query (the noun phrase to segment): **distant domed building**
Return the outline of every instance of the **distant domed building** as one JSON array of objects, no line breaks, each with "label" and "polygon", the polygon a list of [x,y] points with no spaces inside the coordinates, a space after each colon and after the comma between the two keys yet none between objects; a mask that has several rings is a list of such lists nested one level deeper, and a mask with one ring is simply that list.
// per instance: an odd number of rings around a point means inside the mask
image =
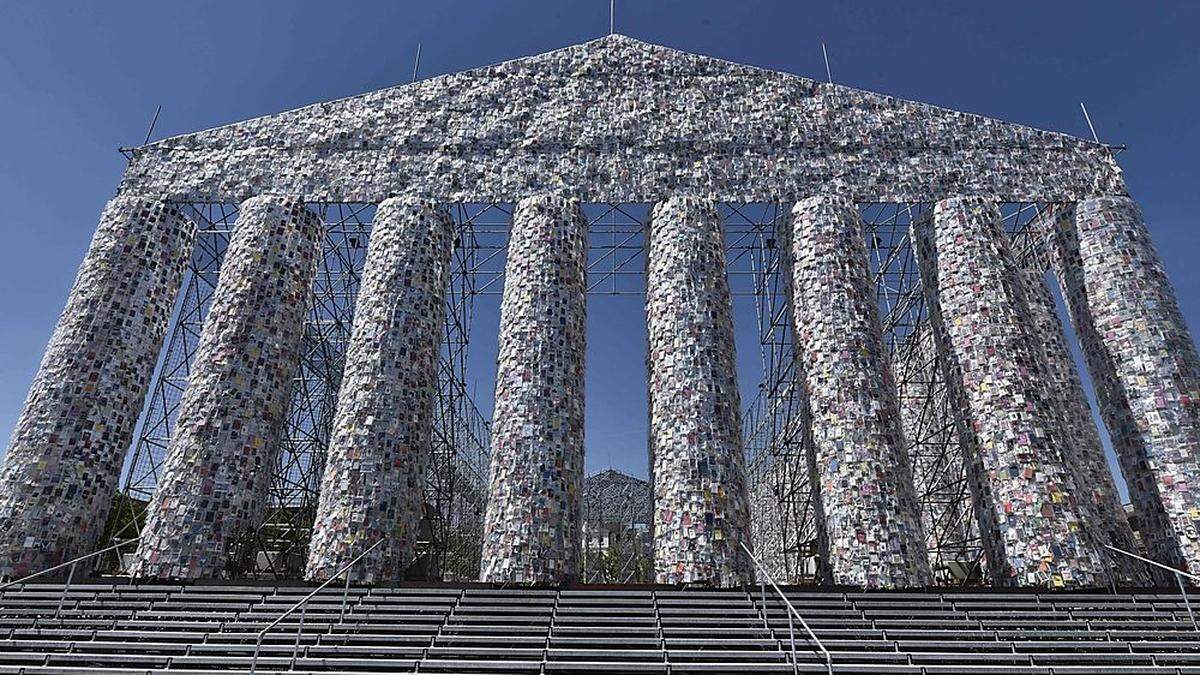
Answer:
[{"label": "distant domed building", "polygon": [[650,511],[651,499],[649,483],[611,468],[588,477],[585,481],[583,515],[583,562],[582,581],[592,583],[650,582]]}]

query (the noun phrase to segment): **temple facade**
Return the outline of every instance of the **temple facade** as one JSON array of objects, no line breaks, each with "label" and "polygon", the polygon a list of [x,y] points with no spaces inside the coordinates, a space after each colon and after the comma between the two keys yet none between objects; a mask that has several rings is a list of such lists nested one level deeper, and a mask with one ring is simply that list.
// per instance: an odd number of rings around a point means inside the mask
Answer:
[{"label": "temple facade", "polygon": [[[590,204],[648,204],[644,238],[653,574],[658,583],[740,587],[768,574],[754,560],[788,560],[788,520],[763,516],[760,501],[781,495],[749,477],[782,475],[785,460],[761,470],[746,458],[763,418],[746,414],[740,383],[725,221],[753,202],[778,205],[776,228],[755,233],[773,255],[762,263],[787,286],[787,304],[775,319],[786,340],[789,391],[798,405],[781,424],[811,492],[813,534],[822,582],[865,587],[920,587],[932,583],[930,516],[921,506],[924,464],[914,463],[894,360],[904,334],[919,335],[956,414],[947,423],[970,488],[970,510],[993,585],[1097,587],[1147,577],[1108,549],[1137,547],[1046,280],[1050,272],[1068,309],[1149,557],[1200,574],[1200,359],[1141,213],[1128,193],[1110,147],[1082,139],[612,36],[568,48],[133,147],[126,172],[100,221],[11,438],[0,480],[0,578],[34,573],[96,549],[164,344],[164,338],[196,245],[197,205],[237,205],[217,283],[206,310],[128,572],[142,579],[228,578],[238,548],[261,539],[268,506],[305,520],[305,576],[329,580],[353,564],[357,581],[401,581],[436,536],[422,491],[431,460],[455,441],[438,432],[450,414],[437,405],[449,324],[444,307],[453,269],[472,269],[453,253],[476,244],[462,231],[464,204],[499,204],[506,217],[498,365],[486,453],[491,470],[470,480],[485,509],[474,543],[480,581],[509,584],[569,584],[580,576]],[[348,340],[337,358],[333,389],[304,464],[318,475],[312,504],[270,502],[289,402],[302,394],[322,314],[314,295],[324,258],[347,253],[326,241],[330,204],[370,204],[374,214],[346,251],[369,239]],[[910,327],[883,326],[875,277],[888,262],[873,258],[861,214],[873,204],[904,204],[914,216],[902,247],[920,269]],[[1046,205],[1030,228],[1046,256],[1016,254],[1001,207],[1013,203]]]}]

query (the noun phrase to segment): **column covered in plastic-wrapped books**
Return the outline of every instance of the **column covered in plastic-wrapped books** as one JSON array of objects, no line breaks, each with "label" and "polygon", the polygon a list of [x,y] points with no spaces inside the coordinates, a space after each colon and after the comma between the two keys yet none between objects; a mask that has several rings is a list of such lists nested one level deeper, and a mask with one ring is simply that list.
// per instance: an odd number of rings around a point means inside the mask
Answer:
[{"label": "column covered in plastic-wrapped books", "polygon": [[108,202],[15,426],[0,476],[0,578],[25,576],[92,551],[103,528],[117,489],[123,456],[130,443],[192,247],[196,226],[170,203],[123,194]]},{"label": "column covered in plastic-wrapped books", "polygon": [[294,378],[323,227],[321,219],[297,199],[255,197],[242,202],[200,338],[168,448],[131,569],[133,576],[172,579],[218,578],[224,572],[231,546],[238,538],[249,536],[261,520]]},{"label": "column covered in plastic-wrapped books", "polygon": [[[454,230],[448,214],[431,203],[415,198],[392,198],[380,204],[373,219],[368,254],[364,268],[322,482],[306,574],[312,580],[328,580],[365,551],[372,549],[349,573],[355,580],[370,583],[401,580],[413,557],[424,502],[426,473],[431,456],[439,349],[444,333],[445,302]],[[371,549],[381,538],[385,543]]]},{"label": "column covered in plastic-wrapped books", "polygon": [[647,300],[651,478],[653,483],[653,546],[655,578],[658,583],[701,583],[725,587],[748,583],[752,564],[740,546],[749,543],[749,522],[734,345],[731,294],[726,274],[724,228],[714,203],[693,197],[673,197],[655,205],[651,216],[647,260]]},{"label": "column covered in plastic-wrapped books", "polygon": [[795,362],[812,444],[810,460],[820,555],[833,584],[883,588],[925,586],[930,582],[930,570],[910,466],[903,437],[897,394],[888,363],[859,212],[853,200],[822,194],[796,203],[779,239],[788,244],[783,267],[788,275]]},{"label": "column covered in plastic-wrapped books", "polygon": [[514,212],[507,253],[500,322],[497,379],[491,436],[490,486],[482,548],[480,580],[488,583],[557,584],[578,578],[581,552],[581,517],[584,470],[584,374],[586,311],[587,224],[578,201],[563,194],[545,194],[521,199]]},{"label": "column covered in plastic-wrapped books", "polygon": [[[1054,397],[1062,417],[1060,428],[1064,434],[1063,448],[1067,467],[1073,471],[1075,483],[1079,491],[1075,498],[1087,500],[1093,527],[1103,542],[1128,551],[1137,551],[1133,532],[1119,496],[1084,389],[1067,344],[1064,329],[1043,271],[1035,269],[1025,272],[1032,327],[1043,349],[1047,365],[1049,392]],[[1148,566],[1127,556],[1109,555],[1112,565],[1120,578],[1136,584],[1148,582]]]},{"label": "column covered in plastic-wrapped books", "polygon": [[1109,580],[1107,559],[1088,527],[1087,500],[1081,500],[1062,449],[1061,416],[1047,387],[1048,369],[1032,325],[1023,275],[1014,259],[996,205],[982,197],[951,197],[935,203],[931,219],[916,220],[911,230],[923,288],[951,399],[959,414],[959,431],[990,575],[997,585],[1030,586],[1105,586]]},{"label": "column covered in plastic-wrapped books", "polygon": [[1200,573],[1200,357],[1139,209],[1128,196],[1111,196],[1083,200],[1072,208],[1061,208],[1051,233],[1052,264],[1059,279],[1096,391],[1102,418],[1108,428],[1139,522],[1139,530],[1152,559]]}]

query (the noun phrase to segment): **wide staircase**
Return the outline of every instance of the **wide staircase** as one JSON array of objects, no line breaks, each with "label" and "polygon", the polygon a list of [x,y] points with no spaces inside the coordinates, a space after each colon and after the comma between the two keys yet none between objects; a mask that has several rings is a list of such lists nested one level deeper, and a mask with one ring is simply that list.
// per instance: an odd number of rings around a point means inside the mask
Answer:
[{"label": "wide staircase", "polygon": [[659,673],[732,672],[871,673],[1200,673],[1200,638],[1179,591],[1107,593],[1095,592],[853,592],[804,588],[784,591],[827,651],[826,656],[771,588],[723,591],[620,587],[543,590],[466,586],[348,588],[331,585],[260,638],[258,633],[304,597],[311,587],[263,585],[73,584],[65,594],[61,585],[31,583],[0,592],[0,673],[168,673],[293,672],[318,673],[413,672],[427,673],[550,672]]}]

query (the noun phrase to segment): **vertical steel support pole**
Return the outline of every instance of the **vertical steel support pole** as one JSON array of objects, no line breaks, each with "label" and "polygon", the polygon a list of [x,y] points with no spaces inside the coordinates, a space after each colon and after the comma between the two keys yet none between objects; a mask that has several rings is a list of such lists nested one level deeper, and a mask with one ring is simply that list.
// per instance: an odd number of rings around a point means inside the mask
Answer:
[{"label": "vertical steel support pole", "polygon": [[1197,624],[1197,621],[1192,609],[1188,595],[1186,586],[1184,583],[1182,575],[1175,573],[1175,577],[1178,584],[1190,619],[1194,630],[1200,630],[1200,625]]},{"label": "vertical steel support pole", "polygon": [[307,599],[302,607],[297,629],[289,670],[294,670],[297,658],[302,634],[306,616],[308,602]]},{"label": "vertical steel support pole", "polygon": [[59,618],[63,606],[65,602],[65,598],[71,586],[77,563],[74,563],[70,565],[68,577],[64,585],[54,617],[55,619]]}]

